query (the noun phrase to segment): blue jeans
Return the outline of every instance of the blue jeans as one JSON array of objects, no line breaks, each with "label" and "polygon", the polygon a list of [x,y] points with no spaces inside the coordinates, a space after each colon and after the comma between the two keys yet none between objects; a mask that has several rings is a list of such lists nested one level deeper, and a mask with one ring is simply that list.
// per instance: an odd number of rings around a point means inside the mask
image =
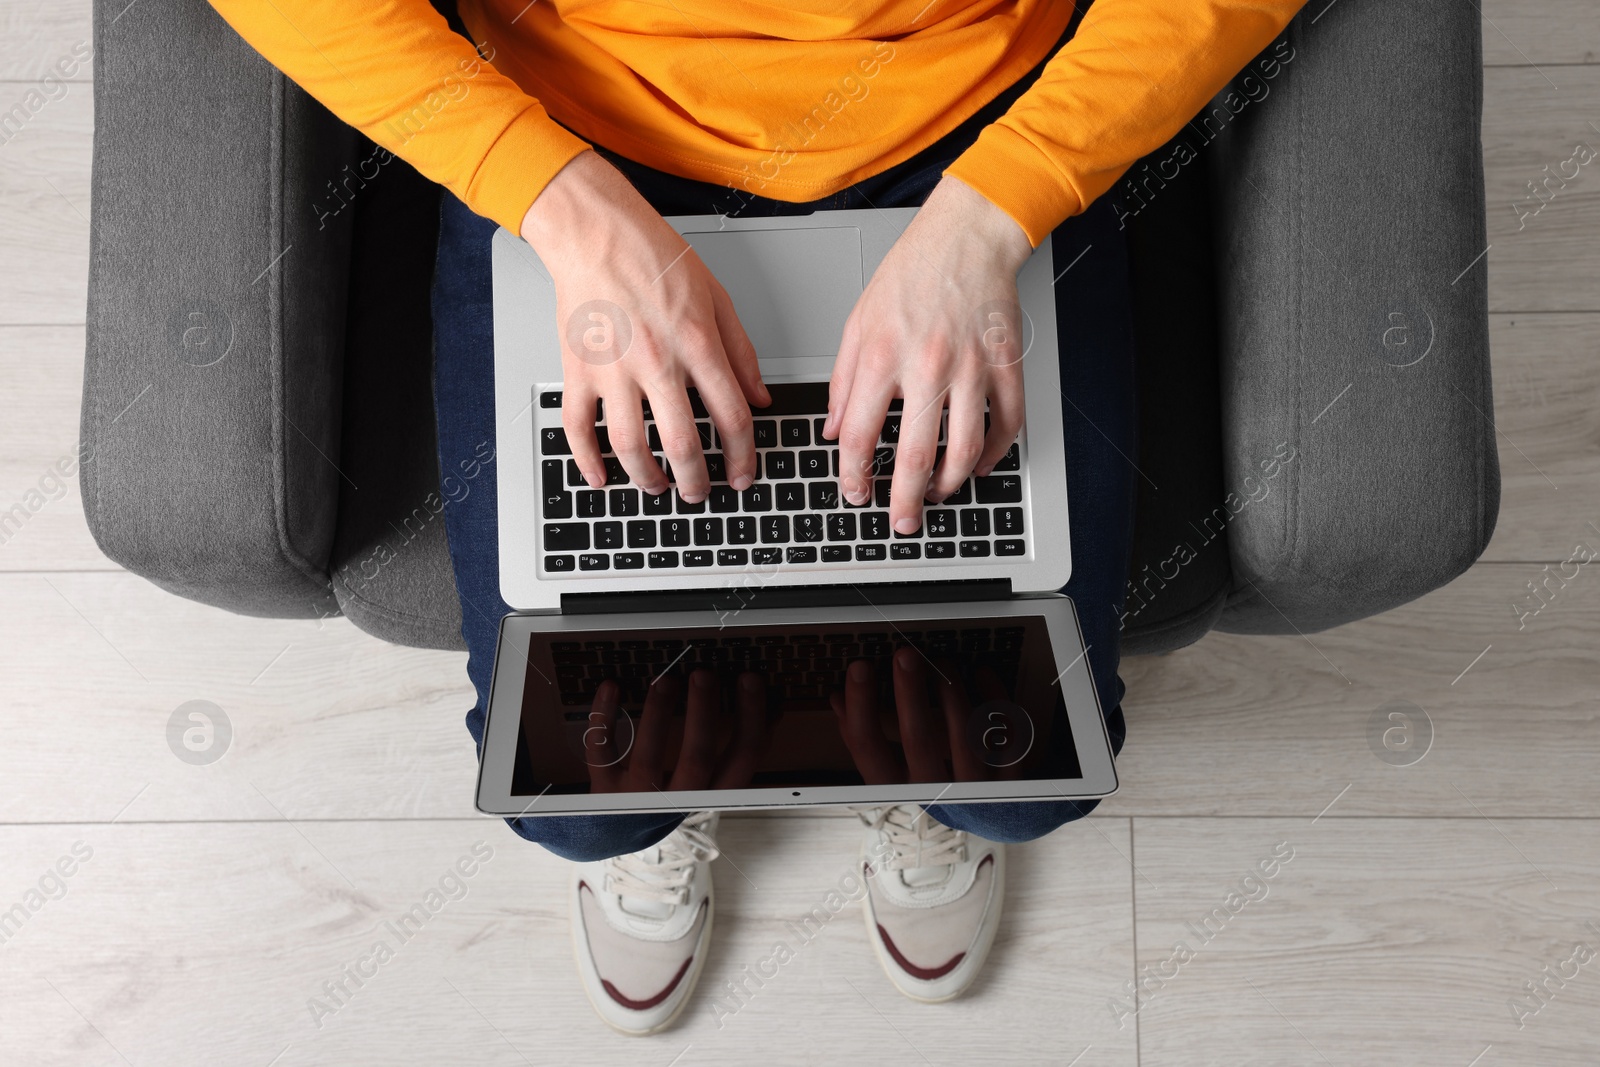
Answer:
[{"label": "blue jeans", "polygon": [[[1120,622],[1131,541],[1135,478],[1134,361],[1125,243],[1108,201],[1102,200],[1054,231],[1056,271],[1062,274],[1056,285],[1073,575],[1064,590],[1075,602],[1088,650],[1087,658],[1114,746],[1119,752],[1125,735],[1119,662]],[[472,470],[482,457],[475,449],[494,440],[491,243],[496,226],[444,195],[433,296],[435,340],[435,395],[441,473]],[[821,210],[921,205],[948,165],[1037,77],[1038,69],[921,154],[837,194],[809,204],[790,204],[657,171],[597,147],[660,213],[768,216]],[[465,719],[480,752],[499,618],[510,610],[499,594],[496,476],[491,469],[476,478],[471,492],[444,510],[477,703]],[[682,813],[523,817],[506,820],[516,833],[567,859],[586,861],[637,851],[667,836],[683,818]],[[1093,810],[1098,800],[930,805],[929,812],[942,823],[998,842],[1033,840]]]}]

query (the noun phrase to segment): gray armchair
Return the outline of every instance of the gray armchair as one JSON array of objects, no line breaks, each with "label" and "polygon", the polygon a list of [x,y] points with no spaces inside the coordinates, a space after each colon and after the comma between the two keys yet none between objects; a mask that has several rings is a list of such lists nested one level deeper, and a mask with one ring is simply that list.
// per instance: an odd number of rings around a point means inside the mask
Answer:
[{"label": "gray armchair", "polygon": [[[1215,629],[1254,633],[1313,632],[1381,612],[1445,584],[1487,547],[1499,505],[1487,332],[1479,20],[1475,8],[1448,0],[1345,0],[1310,6],[1230,91],[1113,190],[1130,230],[1140,380],[1141,484],[1125,637],[1127,654],[1174,650]],[[380,638],[416,646],[461,648],[460,617],[446,548],[432,414],[429,294],[439,191],[333,117],[264,62],[201,0],[141,6],[117,20],[123,0],[97,0],[92,244],[83,417],[82,493],[90,527],[108,557],[175,593],[241,613],[288,618],[341,613]]]}]

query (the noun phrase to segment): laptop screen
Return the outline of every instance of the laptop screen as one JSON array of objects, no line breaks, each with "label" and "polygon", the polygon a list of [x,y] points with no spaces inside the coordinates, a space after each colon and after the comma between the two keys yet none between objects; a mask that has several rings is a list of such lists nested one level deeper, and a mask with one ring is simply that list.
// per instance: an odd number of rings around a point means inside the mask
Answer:
[{"label": "laptop screen", "polygon": [[512,795],[569,794],[1081,778],[1081,772],[1058,682],[1065,666],[1057,663],[1044,617],[1016,615],[915,622],[871,622],[533,633],[529,640]]}]

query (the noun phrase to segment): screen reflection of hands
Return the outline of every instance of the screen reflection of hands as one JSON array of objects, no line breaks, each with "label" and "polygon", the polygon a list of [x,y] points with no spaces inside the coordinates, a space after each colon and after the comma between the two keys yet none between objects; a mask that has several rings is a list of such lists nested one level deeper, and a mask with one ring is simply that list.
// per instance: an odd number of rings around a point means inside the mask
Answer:
[{"label": "screen reflection of hands", "polygon": [[[984,721],[975,720],[973,703],[951,662],[932,663],[917,649],[902,646],[892,657],[893,707],[883,707],[872,662],[860,659],[848,665],[844,690],[829,696],[840,732],[866,785],[1019,779],[1022,773],[1016,760],[995,758],[997,742],[1003,746],[1008,731],[1016,732],[1016,719],[1026,713],[1011,703],[1005,688],[993,670],[981,665],[974,674]],[[930,687],[938,707],[930,699]]]},{"label": "screen reflection of hands", "polygon": [[[619,686],[608,679],[597,688],[582,743],[593,792],[637,792],[743,788],[749,785],[772,736],[764,682],[758,674],[746,671],[736,678],[732,709],[725,709],[721,684],[712,671],[696,669],[687,680],[676,674],[661,675],[649,688],[636,728],[620,727]],[[682,721],[681,742],[673,754],[671,745],[674,721]],[[731,727],[731,739],[721,744]]]}]

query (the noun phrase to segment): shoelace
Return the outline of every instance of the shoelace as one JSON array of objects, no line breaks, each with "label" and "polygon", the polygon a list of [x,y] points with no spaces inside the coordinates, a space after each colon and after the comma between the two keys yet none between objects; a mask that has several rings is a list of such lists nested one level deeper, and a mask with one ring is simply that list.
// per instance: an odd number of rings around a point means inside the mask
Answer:
[{"label": "shoelace", "polygon": [[721,853],[705,828],[714,813],[702,812],[689,815],[673,833],[652,848],[616,857],[609,861],[606,869],[608,889],[624,897],[677,905],[686,904],[696,862],[713,860]]},{"label": "shoelace", "polygon": [[907,870],[951,866],[966,859],[964,832],[943,825],[916,805],[897,805],[881,809],[852,809],[867,825],[884,833],[893,849],[893,854],[885,863],[885,868],[891,870]]}]

